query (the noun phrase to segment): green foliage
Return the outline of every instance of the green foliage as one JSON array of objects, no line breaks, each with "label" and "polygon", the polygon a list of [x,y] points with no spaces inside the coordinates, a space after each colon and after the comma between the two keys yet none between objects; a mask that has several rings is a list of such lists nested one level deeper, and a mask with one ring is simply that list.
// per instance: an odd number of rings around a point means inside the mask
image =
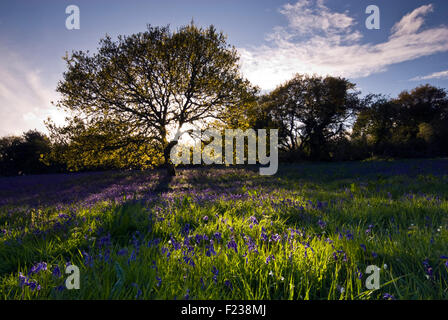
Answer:
[{"label": "green foliage", "polygon": [[[196,200],[197,192],[175,196],[170,200],[162,198],[146,203],[126,200],[122,205],[114,202],[99,202],[91,208],[71,207],[57,210],[49,206],[32,214],[25,208],[10,216],[10,208],[0,208],[0,228],[8,231],[0,237],[0,298],[9,299],[182,299],[189,289],[191,299],[358,299],[365,300],[382,299],[386,292],[398,299],[447,299],[448,270],[442,257],[447,255],[448,228],[447,175],[431,174],[436,162],[428,160],[413,161],[293,165],[281,166],[277,177],[264,177],[247,170],[216,169],[203,171],[181,170],[176,187],[197,187],[205,193],[213,183],[223,190],[231,190],[241,197],[232,199],[216,197],[207,201]],[[57,290],[66,278],[51,275],[56,265],[63,271],[67,260],[81,268],[81,290]],[[31,267],[40,261],[47,261],[48,269],[29,276],[42,286],[39,291],[18,284],[19,271],[28,276]],[[380,267],[380,290],[368,290],[365,286],[365,268],[373,264]],[[60,213],[75,214],[68,229],[52,229],[56,216]],[[184,262],[187,233],[194,248],[194,267]],[[196,235],[213,238],[215,254],[207,255],[209,241],[196,242]],[[101,238],[111,233],[108,260],[105,259],[106,248]],[[427,258],[432,270],[432,277],[428,276],[423,263]],[[238,252],[228,246],[230,239],[235,239]],[[248,236],[258,252],[248,250]],[[222,240],[214,238],[215,232],[220,232]],[[219,271],[214,279],[213,266]],[[263,233],[272,241],[263,240]],[[176,243],[182,248],[174,249]],[[267,263],[266,258],[275,257]]]},{"label": "green foliage", "polygon": [[140,205],[136,204],[126,204],[115,209],[117,210],[110,212],[110,216],[106,220],[106,227],[107,229],[113,237],[113,238],[125,243],[133,233],[137,231],[146,231],[142,229],[144,229],[151,225],[151,221],[148,220],[149,216],[147,211]]},{"label": "green foliage", "polygon": [[446,90],[427,85],[423,85],[410,91],[404,91],[395,99],[387,99],[381,96],[371,96],[368,105],[359,115],[354,125],[352,137],[357,143],[362,142],[369,148],[372,155],[379,156],[409,157],[428,156],[443,156],[448,154],[448,146],[445,138],[448,131],[448,99]]},{"label": "green foliage", "polygon": [[173,32],[167,27],[148,27],[147,31],[127,36],[119,36],[116,42],[108,36],[101,40],[98,52],[92,55],[81,51],[77,51],[66,57],[67,67],[64,78],[59,84],[57,90],[62,96],[58,106],[72,113],[67,126],[62,128],[48,124],[55,140],[61,141],[66,147],[65,158],[73,168],[95,166],[150,167],[168,161],[170,150],[178,142],[169,140],[175,128],[181,129],[184,125],[197,125],[205,121],[218,118],[226,106],[239,104],[252,97],[255,90],[240,76],[236,49],[229,46],[223,33],[218,33],[213,26],[203,29],[192,24],[180,28]]},{"label": "green foliage", "polygon": [[30,130],[30,131],[24,133],[23,136],[14,136],[4,137],[0,139],[0,175],[13,175],[28,174],[45,173],[55,168],[50,168],[50,163],[44,161],[44,156],[50,152],[51,144],[47,136],[37,131]]},{"label": "green foliage", "polygon": [[312,160],[327,160],[329,156],[329,143],[339,137],[343,137],[349,120],[354,116],[360,105],[358,97],[359,92],[354,92],[355,85],[343,78],[296,75],[293,79],[280,86],[268,95],[260,99],[260,106],[259,119],[263,124],[270,123],[279,128],[280,144],[283,149],[295,152],[299,151]]}]

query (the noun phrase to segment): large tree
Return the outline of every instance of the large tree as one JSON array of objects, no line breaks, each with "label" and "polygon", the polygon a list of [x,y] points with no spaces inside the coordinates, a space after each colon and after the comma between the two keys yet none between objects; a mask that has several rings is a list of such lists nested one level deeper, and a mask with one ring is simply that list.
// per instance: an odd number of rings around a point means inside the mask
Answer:
[{"label": "large tree", "polygon": [[411,157],[418,156],[431,156],[446,155],[448,150],[446,140],[448,132],[448,100],[446,90],[428,85],[423,85],[408,91],[403,91],[394,99],[388,99],[382,96],[373,96],[358,117],[353,129],[352,137],[364,141],[375,155]]},{"label": "large tree", "polygon": [[343,78],[295,75],[295,77],[271,92],[267,100],[269,112],[275,123],[280,123],[280,140],[284,149],[291,150],[301,150],[308,154],[312,160],[323,160],[328,158],[328,143],[333,139],[344,134],[346,128],[360,106],[360,101],[354,84]]},{"label": "large tree", "polygon": [[31,130],[20,136],[12,136],[0,138],[0,175],[34,174],[47,172],[51,169],[49,163],[44,163],[44,156],[50,152],[51,144],[47,136],[35,130]]},{"label": "large tree", "polygon": [[193,23],[173,32],[167,27],[156,27],[148,26],[147,31],[127,36],[119,36],[116,42],[108,36],[101,40],[98,52],[92,55],[87,52],[77,51],[66,57],[67,67],[63,80],[58,84],[57,91],[63,96],[57,105],[71,113],[67,127],[58,131],[69,139],[98,152],[105,152],[130,149],[144,152],[148,146],[160,152],[172,175],[175,170],[169,159],[170,151],[178,142],[172,139],[174,130],[180,129],[187,125],[197,125],[218,118],[228,106],[242,104],[256,92],[240,74],[238,62],[239,58],[236,49],[227,44],[225,35],[216,31],[213,25],[205,29],[196,27]]},{"label": "large tree", "polygon": [[359,114],[353,127],[352,134],[353,139],[362,141],[367,144],[375,155],[386,155],[392,146],[394,130],[396,129],[398,124],[399,106],[391,100],[381,95],[370,95],[366,100],[366,104],[362,111]]},{"label": "large tree", "polygon": [[411,90],[402,92],[392,101],[399,106],[398,121],[397,127],[394,131],[393,139],[398,148],[394,149],[400,152],[398,155],[404,156],[433,155],[446,155],[448,145],[446,141],[446,137],[448,133],[448,98],[446,90],[429,85],[422,85]]}]

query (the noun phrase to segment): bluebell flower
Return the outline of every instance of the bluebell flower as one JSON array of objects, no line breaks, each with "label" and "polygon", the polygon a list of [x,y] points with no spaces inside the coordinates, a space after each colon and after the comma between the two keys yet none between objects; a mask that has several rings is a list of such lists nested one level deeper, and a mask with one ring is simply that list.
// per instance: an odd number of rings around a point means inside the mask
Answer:
[{"label": "bluebell flower", "polygon": [[227,247],[227,248],[235,250],[236,253],[238,253],[237,244],[233,238],[228,242]]},{"label": "bluebell flower", "polygon": [[269,255],[266,259],[265,263],[268,264],[273,260],[275,260],[275,259],[274,255]]},{"label": "bluebell flower", "polygon": [[203,279],[201,276],[200,280],[201,284],[201,289],[204,290],[205,288],[205,284]]},{"label": "bluebell flower", "polygon": [[188,223],[186,223],[182,229],[181,233],[185,236],[189,234],[190,230],[190,224]]},{"label": "bluebell flower", "polygon": [[137,299],[142,295],[142,291],[140,289],[138,284],[136,283],[132,283],[131,285],[135,287],[137,289],[137,293],[135,297],[135,299]]},{"label": "bluebell flower", "polygon": [[320,220],[319,219],[318,224],[322,230],[323,229],[326,227],[327,223],[322,220]]},{"label": "bluebell flower", "polygon": [[267,241],[268,240],[268,236],[264,233],[266,232],[262,232],[261,235],[262,241]]},{"label": "bluebell flower", "polygon": [[338,256],[337,256],[336,252],[333,252],[333,257],[336,262],[338,260]]},{"label": "bluebell flower", "polygon": [[58,265],[57,265],[53,268],[52,275],[58,278],[60,278],[62,274],[61,273],[60,269]]},{"label": "bluebell flower", "polygon": [[98,245],[100,248],[105,247],[109,247],[111,244],[111,238],[110,234],[109,234],[105,236],[100,238],[99,241]]},{"label": "bluebell flower", "polygon": [[64,291],[66,287],[64,285],[60,285],[54,289],[59,292],[60,292]]},{"label": "bluebell flower", "polygon": [[233,286],[230,280],[225,280],[225,281],[224,283],[227,288],[229,288],[232,292],[233,290]]},{"label": "bluebell flower", "polygon": [[220,232],[216,232],[214,233],[214,237],[217,241],[221,241],[222,239],[222,234]]},{"label": "bluebell flower", "polygon": [[185,263],[193,267],[195,267],[195,263],[194,263],[193,259],[187,256],[183,256],[183,259]]},{"label": "bluebell flower", "polygon": [[363,276],[363,275],[359,268],[357,268],[357,272],[358,278],[359,279],[361,280]]},{"label": "bluebell flower", "polygon": [[126,249],[122,249],[118,251],[117,254],[119,256],[123,256],[128,254],[128,250]]},{"label": "bluebell flower", "polygon": [[136,254],[134,249],[131,253],[130,257],[128,259],[128,264],[131,264],[129,263],[136,260]]},{"label": "bluebell flower", "polygon": [[251,216],[250,218],[249,216],[249,222],[250,220],[251,224],[255,224],[258,225],[259,223],[255,216]]},{"label": "bluebell flower", "polygon": [[41,287],[35,280],[31,280],[20,272],[19,275],[19,284],[21,287],[26,286],[28,286],[32,291],[36,290],[40,291]]},{"label": "bluebell flower", "polygon": [[392,295],[388,293],[385,293],[383,297],[383,299],[388,300],[395,300],[395,297]]},{"label": "bluebell flower", "polygon": [[158,287],[160,287],[162,283],[162,279],[160,277],[156,276],[157,286]]},{"label": "bluebell flower", "polygon": [[217,277],[219,273],[219,270],[214,266],[213,265],[212,271],[213,275],[214,275],[212,279],[216,282],[214,283],[217,283]]},{"label": "bluebell flower", "polygon": [[445,261],[445,265],[448,269],[448,256],[441,256],[440,258],[447,261]]},{"label": "bluebell flower", "polygon": [[41,288],[41,286],[34,280],[30,280],[32,281],[28,282],[27,286],[33,291],[35,290],[39,291]]},{"label": "bluebell flower", "polygon": [[203,236],[202,235],[196,234],[195,239],[198,244],[203,240]]},{"label": "bluebell flower", "polygon": [[427,277],[428,279],[432,279],[433,277],[433,270],[429,263],[429,260],[427,259],[426,258],[423,262],[423,263]]},{"label": "bluebell flower", "polygon": [[47,263],[45,262],[40,262],[33,266],[28,274],[30,275],[32,274],[36,274],[40,272],[41,271],[43,271],[47,270]]},{"label": "bluebell flower", "polygon": [[23,272],[20,272],[19,275],[19,285],[23,287],[28,282],[28,278],[21,273]]}]

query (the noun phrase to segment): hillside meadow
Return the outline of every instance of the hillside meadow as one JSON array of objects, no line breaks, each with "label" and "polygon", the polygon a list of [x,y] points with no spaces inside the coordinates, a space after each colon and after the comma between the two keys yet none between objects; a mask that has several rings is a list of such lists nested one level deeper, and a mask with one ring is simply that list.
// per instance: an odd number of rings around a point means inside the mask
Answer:
[{"label": "hillside meadow", "polygon": [[[295,299],[448,299],[448,159],[420,160],[320,163],[281,165],[276,176],[260,176],[257,168],[205,167],[179,169],[178,173],[168,185],[164,180],[164,171],[121,171],[44,175],[0,178],[0,299]],[[79,289],[69,290],[65,284],[68,275],[64,272],[69,265],[76,265],[80,271]],[[367,289],[367,266],[379,267],[379,289]]]}]

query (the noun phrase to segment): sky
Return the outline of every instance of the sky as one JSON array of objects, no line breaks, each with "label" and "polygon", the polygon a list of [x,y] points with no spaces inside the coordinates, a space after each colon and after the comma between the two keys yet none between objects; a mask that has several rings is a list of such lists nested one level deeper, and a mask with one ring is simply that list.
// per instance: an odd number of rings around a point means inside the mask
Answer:
[{"label": "sky", "polygon": [[[428,83],[437,87],[448,88],[448,0],[420,0],[294,0],[290,1],[274,0],[146,0],[52,0],[1,0],[0,5],[0,136],[21,133],[30,129],[45,130],[44,120],[50,117],[57,123],[62,123],[65,115],[51,103],[59,100],[55,89],[66,67],[62,57],[74,50],[95,52],[98,47],[98,41],[107,34],[114,38],[121,34],[127,35],[145,30],[147,24],[158,26],[170,25],[173,30],[194,20],[195,25],[207,27],[211,24],[228,36],[228,43],[235,46],[239,53],[242,74],[265,93],[293,77],[295,73],[339,76],[344,77],[355,83],[363,95],[370,93],[380,93],[394,97],[404,90],[410,90],[419,85]],[[66,29],[66,7],[75,4],[79,9],[80,29]],[[368,29],[365,22],[372,13],[365,10],[370,5],[376,5],[379,10],[379,29]]]}]

